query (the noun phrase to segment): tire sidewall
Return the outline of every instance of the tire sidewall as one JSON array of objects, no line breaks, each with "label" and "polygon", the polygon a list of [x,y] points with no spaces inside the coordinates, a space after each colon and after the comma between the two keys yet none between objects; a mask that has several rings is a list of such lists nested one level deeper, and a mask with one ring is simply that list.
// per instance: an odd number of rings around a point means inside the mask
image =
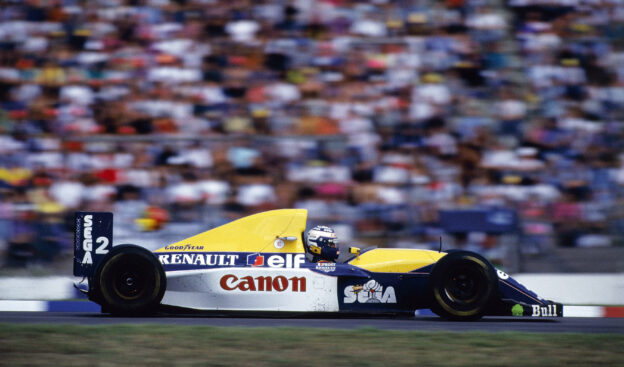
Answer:
[{"label": "tire sidewall", "polygon": [[[452,320],[469,321],[480,319],[486,312],[498,294],[498,279],[494,268],[482,255],[467,251],[459,250],[450,252],[439,260],[435,265],[430,275],[428,283],[428,295],[432,311],[441,317]],[[471,303],[459,306],[446,293],[444,287],[445,280],[449,273],[460,267],[467,267],[478,273],[479,281],[484,283],[477,286],[484,287],[478,293],[477,299]]]},{"label": "tire sidewall", "polygon": [[[147,249],[134,245],[120,245],[112,248],[110,252],[104,257],[98,266],[94,276],[90,283],[93,284],[93,299],[101,305],[103,311],[121,315],[134,315],[153,312],[160,303],[164,295],[166,287],[166,278],[163,267],[153,254]],[[153,280],[153,284],[147,284],[151,289],[143,290],[139,298],[130,300],[124,299],[115,292],[112,282],[114,278],[115,266],[124,266],[123,262],[133,260],[140,261],[142,266],[148,266],[144,271],[150,271],[149,278]]]}]

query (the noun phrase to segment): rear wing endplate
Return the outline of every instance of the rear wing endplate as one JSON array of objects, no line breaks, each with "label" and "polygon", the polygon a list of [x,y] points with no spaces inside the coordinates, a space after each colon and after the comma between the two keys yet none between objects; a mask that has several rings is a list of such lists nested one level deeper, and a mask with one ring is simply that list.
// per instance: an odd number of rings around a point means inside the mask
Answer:
[{"label": "rear wing endplate", "polygon": [[94,272],[98,263],[109,251],[112,247],[113,233],[113,214],[108,212],[75,212],[74,252],[74,261],[73,272],[74,276],[88,277]]}]

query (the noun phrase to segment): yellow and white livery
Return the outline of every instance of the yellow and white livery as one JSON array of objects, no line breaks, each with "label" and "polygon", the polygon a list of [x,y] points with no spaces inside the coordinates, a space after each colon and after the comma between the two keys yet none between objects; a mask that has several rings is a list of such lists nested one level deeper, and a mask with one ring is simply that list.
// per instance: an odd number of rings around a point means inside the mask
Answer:
[{"label": "yellow and white livery", "polygon": [[474,320],[486,315],[530,315],[535,306],[549,310],[544,316],[562,316],[562,306],[542,299],[496,269],[480,255],[464,251],[444,252],[409,249],[373,249],[366,251],[350,248],[350,258],[341,262],[312,262],[306,252],[305,238],[307,211],[302,209],[282,209],[255,214],[167,245],[153,252],[136,245],[112,246],[112,213],[76,212],[76,230],[74,274],[88,278],[88,297],[102,306],[102,311],[117,314],[143,314],[178,311],[337,313],[384,314],[414,313],[417,309],[430,309],[437,314],[449,319]]}]

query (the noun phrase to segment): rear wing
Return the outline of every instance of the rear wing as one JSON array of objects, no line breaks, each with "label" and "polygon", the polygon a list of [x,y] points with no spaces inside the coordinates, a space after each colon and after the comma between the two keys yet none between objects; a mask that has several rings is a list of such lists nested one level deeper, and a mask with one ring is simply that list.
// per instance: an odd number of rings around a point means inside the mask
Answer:
[{"label": "rear wing", "polygon": [[108,212],[75,212],[75,219],[74,246],[74,261],[73,272],[74,276],[88,277],[95,271],[96,267],[101,260],[109,251],[112,247],[113,233],[113,214]]}]

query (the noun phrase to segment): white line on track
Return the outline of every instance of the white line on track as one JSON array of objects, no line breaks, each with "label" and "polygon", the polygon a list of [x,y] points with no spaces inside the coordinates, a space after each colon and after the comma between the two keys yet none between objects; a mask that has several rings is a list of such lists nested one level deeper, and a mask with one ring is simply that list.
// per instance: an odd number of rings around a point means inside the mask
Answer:
[{"label": "white line on track", "polygon": [[44,301],[20,300],[0,300],[0,311],[19,311],[38,312],[47,311],[47,303]]}]

